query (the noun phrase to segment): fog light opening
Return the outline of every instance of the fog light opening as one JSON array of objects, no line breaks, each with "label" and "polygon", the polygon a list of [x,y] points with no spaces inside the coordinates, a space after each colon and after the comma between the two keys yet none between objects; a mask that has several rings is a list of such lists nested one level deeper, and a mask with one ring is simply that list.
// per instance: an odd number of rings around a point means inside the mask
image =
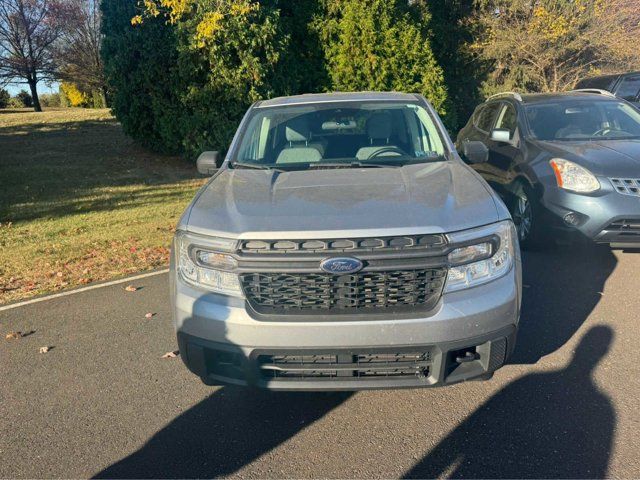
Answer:
[{"label": "fog light opening", "polygon": [[578,214],[574,212],[568,212],[563,218],[564,222],[569,226],[574,227],[578,226],[580,223],[580,218]]}]

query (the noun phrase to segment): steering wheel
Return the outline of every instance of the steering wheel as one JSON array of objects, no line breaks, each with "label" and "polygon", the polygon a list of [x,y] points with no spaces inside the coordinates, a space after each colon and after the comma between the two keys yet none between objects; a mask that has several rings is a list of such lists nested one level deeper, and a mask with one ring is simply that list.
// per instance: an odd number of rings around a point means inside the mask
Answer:
[{"label": "steering wheel", "polygon": [[405,152],[399,148],[394,146],[387,146],[389,147],[384,147],[374,151],[367,157],[367,161],[387,153],[396,153],[400,155],[406,155],[406,152]]},{"label": "steering wheel", "polygon": [[613,130],[609,127],[605,127],[598,130],[591,135],[596,136],[604,136],[606,132],[607,133],[612,131]]}]

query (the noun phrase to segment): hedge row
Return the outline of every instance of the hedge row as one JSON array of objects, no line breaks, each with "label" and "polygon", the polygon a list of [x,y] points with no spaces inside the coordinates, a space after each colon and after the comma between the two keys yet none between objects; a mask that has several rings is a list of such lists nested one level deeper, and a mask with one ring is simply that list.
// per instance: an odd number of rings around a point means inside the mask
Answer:
[{"label": "hedge row", "polygon": [[[456,128],[459,118],[470,107],[455,102],[458,96],[447,91],[444,72],[437,59],[442,58],[454,67],[458,60],[449,52],[451,45],[435,42],[440,51],[432,51],[433,21],[426,2],[401,0],[263,0],[192,0],[168,1],[109,0],[102,3],[104,40],[103,55],[112,108],[128,134],[156,151],[184,154],[191,159],[204,149],[225,149],[241,117],[253,101],[274,96],[323,91],[393,90],[423,93],[441,113],[449,127]],[[442,8],[433,13],[440,16],[449,11]]]}]

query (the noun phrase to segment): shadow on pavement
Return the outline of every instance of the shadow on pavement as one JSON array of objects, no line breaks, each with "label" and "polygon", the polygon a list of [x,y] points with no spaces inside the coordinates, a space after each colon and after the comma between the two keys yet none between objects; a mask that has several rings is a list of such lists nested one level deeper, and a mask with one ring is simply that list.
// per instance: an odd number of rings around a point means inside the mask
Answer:
[{"label": "shadow on pavement", "polygon": [[178,417],[151,438],[141,449],[97,474],[95,478],[214,478],[231,474],[291,438],[349,398],[350,393],[276,393],[225,386]]},{"label": "shadow on pavement", "polygon": [[609,399],[593,382],[591,374],[601,358],[606,355],[614,334],[609,327],[597,326],[588,331],[581,341],[569,366],[562,370],[549,373],[530,374],[510,384],[488,400],[434,448],[406,476],[410,478],[431,478],[442,476],[457,478],[602,478],[606,477],[616,420],[613,406]]},{"label": "shadow on pavement", "polygon": [[[585,335],[570,365],[562,371],[528,375],[506,386],[460,425],[406,475],[413,477],[434,477],[439,475],[465,477],[538,477],[601,477],[606,475],[615,422],[615,413],[609,399],[592,383],[591,372],[608,350],[613,334],[609,327],[594,327]],[[217,391],[172,421],[149,440],[142,448],[99,473],[96,478],[209,478],[230,475],[294,436],[344,402],[351,394],[281,393],[226,387]],[[616,265],[615,257],[608,248],[589,248],[585,250],[564,250],[524,254],[525,285],[518,343],[512,363],[534,363],[563,346],[577,331],[600,300],[604,284]],[[392,453],[385,461],[394,460]],[[451,393],[443,389],[442,395]]]},{"label": "shadow on pavement", "polygon": [[523,300],[516,349],[509,363],[514,364],[534,364],[542,357],[558,350],[569,340],[587,319],[602,297],[605,283],[617,265],[616,258],[608,246],[584,245],[576,245],[571,248],[557,248],[552,251],[530,252],[523,252]]}]

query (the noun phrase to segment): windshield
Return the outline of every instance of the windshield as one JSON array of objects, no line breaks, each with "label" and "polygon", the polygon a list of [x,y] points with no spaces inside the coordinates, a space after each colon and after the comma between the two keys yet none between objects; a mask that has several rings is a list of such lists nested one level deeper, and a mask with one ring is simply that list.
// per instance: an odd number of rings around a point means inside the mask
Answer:
[{"label": "windshield", "polygon": [[441,160],[444,153],[444,145],[437,128],[428,112],[421,105],[384,102],[360,102],[356,103],[334,103],[262,108],[255,109],[241,140],[237,155],[231,160],[234,167],[291,169],[304,168],[330,168],[372,166],[400,166],[405,164]]},{"label": "windshield", "polygon": [[554,103],[531,104],[525,107],[526,114],[531,131],[537,139],[551,141],[590,140],[625,139],[640,138],[640,111],[625,103],[608,100],[581,99],[568,101],[564,100]]}]

